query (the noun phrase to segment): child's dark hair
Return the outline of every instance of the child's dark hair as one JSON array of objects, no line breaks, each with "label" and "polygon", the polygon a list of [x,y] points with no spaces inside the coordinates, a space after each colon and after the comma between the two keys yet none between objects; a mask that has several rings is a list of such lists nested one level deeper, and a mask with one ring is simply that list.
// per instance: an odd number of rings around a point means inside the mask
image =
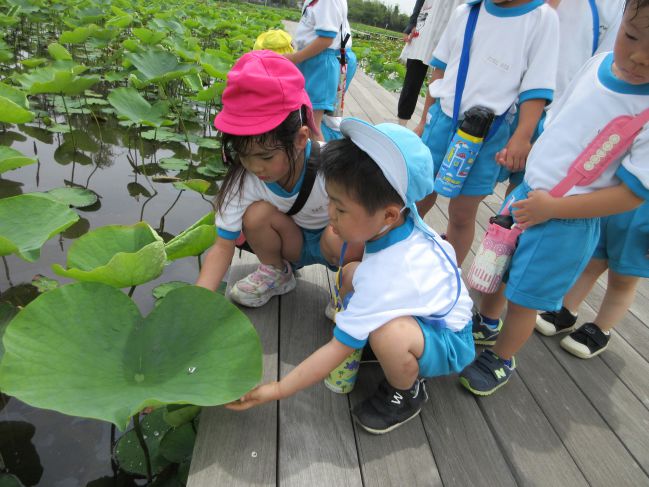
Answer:
[{"label": "child's dark hair", "polygon": [[[223,160],[228,170],[223,180],[218,193],[215,198],[215,207],[217,212],[230,202],[236,194],[241,194],[245,170],[239,159],[239,154],[247,154],[255,143],[266,149],[271,150],[282,149],[286,154],[290,164],[289,180],[293,177],[298,155],[294,149],[294,142],[300,128],[307,124],[307,109],[304,105],[299,109],[291,112],[283,122],[273,130],[259,135],[243,136],[221,133],[221,139]],[[229,194],[230,198],[226,201]]]},{"label": "child's dark hair", "polygon": [[344,188],[349,196],[365,208],[368,213],[372,214],[390,204],[396,204],[403,206],[404,202],[397,192],[390,184],[377,164],[371,159],[369,155],[358,147],[348,138],[328,142],[321,153],[320,168],[327,182],[332,182]]}]

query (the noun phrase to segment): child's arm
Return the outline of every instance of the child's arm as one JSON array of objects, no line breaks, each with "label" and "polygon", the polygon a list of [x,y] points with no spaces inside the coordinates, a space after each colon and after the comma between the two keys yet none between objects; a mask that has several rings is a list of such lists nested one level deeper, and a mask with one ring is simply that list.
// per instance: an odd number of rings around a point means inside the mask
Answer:
[{"label": "child's arm", "polygon": [[333,37],[324,37],[320,36],[302,49],[296,52],[284,54],[284,56],[295,64],[301,63],[308,59],[313,57],[319,54],[330,46],[333,42]]},{"label": "child's arm", "polygon": [[496,154],[496,161],[511,171],[515,172],[523,170],[525,166],[527,157],[531,149],[532,145],[531,141],[547,101],[544,99],[530,99],[523,102],[520,106],[520,112],[518,125],[515,131],[504,148]]},{"label": "child's arm", "polygon": [[235,241],[217,237],[216,242],[210,249],[207,254],[199,275],[196,285],[206,288],[213,291],[217,289],[230,265],[235,252]]},{"label": "child's arm", "polygon": [[225,405],[229,409],[240,411],[271,401],[289,397],[297,392],[310,386],[322,380],[339,365],[353,352],[352,348],[333,338],[331,341],[317,350],[303,361],[281,380],[261,385],[257,387],[245,395],[239,400]]},{"label": "child's arm", "polygon": [[[427,88],[426,93],[426,98],[424,107],[422,112],[422,116],[420,121],[418,125],[413,129],[416,134],[421,137],[426,124],[426,118],[429,110],[431,106],[435,103],[436,99],[431,96],[429,91]],[[435,81],[443,78],[445,70],[435,67],[432,71],[430,76],[430,80],[428,86]]]},{"label": "child's arm", "polygon": [[519,227],[525,229],[553,218],[567,219],[578,218],[596,218],[626,212],[636,208],[645,201],[633,192],[625,183],[602,189],[586,194],[555,198],[545,191],[539,190],[531,191],[526,199],[512,203],[513,213]]}]

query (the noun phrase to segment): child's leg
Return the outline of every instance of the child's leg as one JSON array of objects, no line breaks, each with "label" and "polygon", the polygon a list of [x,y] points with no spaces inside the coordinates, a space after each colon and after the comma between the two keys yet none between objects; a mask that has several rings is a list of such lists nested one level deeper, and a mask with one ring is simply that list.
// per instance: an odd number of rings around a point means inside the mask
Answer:
[{"label": "child's leg", "polygon": [[417,203],[417,207],[419,215],[424,218],[427,213],[431,210],[435,203],[437,198],[437,193],[431,193]]},{"label": "child's leg", "polygon": [[[608,267],[608,262],[603,259],[592,258],[586,268],[575,284],[566,295],[562,305],[575,315],[577,314],[579,307],[591,291],[597,280]],[[610,273],[609,280],[610,282]]]},{"label": "child's leg", "polygon": [[[324,115],[324,110],[318,110],[314,109],[313,112],[314,123],[315,127],[321,127],[322,120]],[[322,135],[312,134],[312,138],[315,140],[320,141],[324,141],[324,137]]]},{"label": "child's leg", "polygon": [[522,347],[532,334],[534,327],[536,316],[536,310],[521,306],[509,301],[507,304],[507,312],[501,332],[496,343],[493,347],[493,352],[503,359],[508,360],[512,358]]},{"label": "child's leg", "polygon": [[631,276],[619,274],[611,269],[609,269],[608,280],[606,292],[598,313],[594,322],[602,331],[607,332],[617,325],[621,320],[634,300],[636,288],[640,278],[635,276]]},{"label": "child's leg", "polygon": [[418,359],[422,354],[424,349],[424,338],[420,326],[413,317],[399,317],[387,323],[376,330],[370,335],[370,344],[383,369],[388,383],[396,389],[409,389],[417,378],[419,370]]},{"label": "child's leg", "polygon": [[252,204],[245,213],[243,219],[243,231],[247,240],[262,264],[271,265],[278,268],[284,268],[284,259],[293,262],[299,261],[303,243],[303,238],[301,230],[290,217],[280,211],[274,206],[267,202],[260,201]]},{"label": "child's leg", "polygon": [[474,238],[475,230],[475,223],[478,207],[480,203],[485,197],[485,195],[471,196],[461,194],[455,198],[451,199],[449,205],[449,219],[446,237],[449,242],[454,247],[458,266],[461,266],[469,252]]}]

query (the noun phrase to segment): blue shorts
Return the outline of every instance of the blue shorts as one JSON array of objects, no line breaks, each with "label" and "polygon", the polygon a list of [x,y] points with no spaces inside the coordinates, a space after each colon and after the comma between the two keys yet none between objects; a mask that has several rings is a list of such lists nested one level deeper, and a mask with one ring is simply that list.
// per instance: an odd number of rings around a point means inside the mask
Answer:
[{"label": "blue shorts", "polygon": [[419,365],[419,375],[426,377],[444,376],[460,372],[474,360],[475,350],[471,322],[461,330],[454,332],[443,325],[443,320],[424,320],[419,317],[415,317],[421,328],[424,338],[424,351],[418,361]]},{"label": "blue shorts", "polygon": [[[563,298],[579,277],[591,258],[599,237],[599,218],[591,219],[553,219],[525,230],[521,235],[505,280],[507,284],[505,292],[506,298],[514,303],[527,308],[539,310],[558,310],[562,307]],[[508,199],[514,198],[520,200],[525,198],[530,189],[524,181],[511,194]]]},{"label": "blue shorts", "polygon": [[[333,111],[336,101],[337,89],[340,76],[339,50],[333,49],[325,49],[321,53],[298,64],[297,65],[305,79],[305,87],[311,101],[313,110]],[[356,55],[350,49],[346,49],[347,69],[347,76],[346,87],[348,87],[355,73],[357,65]]]},{"label": "blue shorts", "polygon": [[604,259],[608,261],[609,268],[621,275],[641,277],[649,277],[649,203],[645,203],[633,211],[601,218],[601,229],[599,242],[592,258]]},{"label": "blue shorts", "polygon": [[305,266],[315,264],[322,264],[333,270],[337,270],[337,266],[330,264],[324,257],[321,252],[320,243],[321,238],[324,228],[322,229],[314,230],[301,228],[303,239],[303,244],[299,262],[291,262],[293,269],[296,270]]},{"label": "blue shorts", "polygon": [[[510,129],[508,123],[504,121],[493,136],[483,144],[477,157],[461,189],[461,195],[475,196],[492,194],[493,189],[497,182],[501,166],[496,163],[494,155],[507,144],[510,136]],[[448,149],[450,143],[456,131],[452,118],[448,116],[442,111],[439,100],[430,108],[427,118],[427,122],[422,137],[423,142],[427,145],[431,152],[435,168],[435,174],[437,174]]]}]

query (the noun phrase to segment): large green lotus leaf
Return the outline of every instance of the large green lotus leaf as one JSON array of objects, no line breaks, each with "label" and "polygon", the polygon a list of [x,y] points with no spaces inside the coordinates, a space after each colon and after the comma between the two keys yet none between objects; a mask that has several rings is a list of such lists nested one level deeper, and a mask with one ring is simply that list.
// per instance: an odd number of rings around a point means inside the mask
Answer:
[{"label": "large green lotus leaf", "polygon": [[72,56],[68,50],[59,43],[50,43],[47,48],[49,53],[53,59],[58,60],[72,60]]},{"label": "large green lotus leaf", "polygon": [[145,51],[136,53],[125,53],[124,57],[130,61],[137,69],[140,75],[138,77],[141,81],[149,83],[155,83],[164,82],[184,76],[195,69],[193,65],[185,63],[179,63],[175,55],[167,51],[152,48]]},{"label": "large green lotus leaf", "polygon": [[163,101],[159,101],[152,105],[140,95],[135,88],[125,87],[113,89],[108,96],[108,101],[117,111],[120,116],[139,124],[143,124],[149,126],[160,127],[167,121],[163,118],[168,112],[169,104]]},{"label": "large green lotus leaf", "polygon": [[175,260],[183,257],[200,255],[206,250],[213,245],[216,237],[215,224],[215,217],[213,211],[202,218],[166,244],[165,248],[168,260]]},{"label": "large green lotus leaf", "polygon": [[0,199],[0,255],[16,254],[23,259],[30,262],[36,261],[40,256],[40,248],[51,237],[63,231],[72,225],[79,219],[78,215],[67,206],[36,194],[26,194]]},{"label": "large green lotus leaf", "polygon": [[58,275],[83,281],[100,282],[120,288],[142,284],[156,278],[162,273],[166,257],[163,240],[145,221],[129,226],[111,225],[98,228],[82,236],[71,245],[67,255],[67,270],[57,264],[52,265],[53,271]]},{"label": "large green lotus leaf", "polygon": [[[143,437],[149,453],[152,473],[156,475],[171,463],[164,457],[159,452],[162,439],[172,427],[164,421],[165,408],[159,408],[143,417],[141,424],[141,428]],[[114,457],[121,469],[132,474],[143,476],[147,473],[145,456],[138,439],[135,430],[131,429],[118,439],[114,449]]]},{"label": "large green lotus leaf", "polygon": [[221,51],[213,49],[206,49],[205,53],[201,54],[200,63],[203,68],[209,75],[220,79],[225,80],[228,72],[234,63],[234,58],[230,55]]},{"label": "large green lotus leaf", "polygon": [[100,81],[100,76],[94,76],[82,77],[77,75],[82,66],[73,67],[69,69],[62,69],[49,66],[43,68],[39,68],[27,73],[16,76],[15,79],[31,94],[49,93],[54,94],[78,95],[95,84]]},{"label": "large green lotus leaf", "polygon": [[43,194],[61,203],[77,208],[84,208],[92,205],[96,203],[98,198],[97,194],[90,190],[81,188],[67,187],[63,187],[57,188],[48,191]]},{"label": "large green lotus leaf", "polygon": [[81,44],[87,40],[97,27],[96,25],[92,24],[89,26],[85,26],[77,27],[71,31],[66,31],[62,32],[59,38],[59,42],[66,44]]},{"label": "large green lotus leaf", "polygon": [[[18,312],[17,308],[8,302],[0,302],[0,361],[4,353],[4,348],[2,342],[2,338],[5,330],[9,323],[15,316]],[[180,413],[176,413],[173,417],[175,419]],[[168,422],[169,424],[174,425],[172,422]]]},{"label": "large green lotus leaf", "polygon": [[206,194],[211,186],[211,182],[201,179],[189,179],[191,180],[181,181],[173,183],[174,187],[179,190],[191,190],[202,194]]},{"label": "large green lotus leaf", "polygon": [[74,283],[41,295],[24,308],[9,325],[4,336],[5,353],[0,369],[0,390],[36,407],[51,409],[67,414],[110,421],[124,431],[131,416],[146,407],[168,404],[220,405],[239,398],[261,380],[262,352],[258,335],[246,316],[225,298],[200,287],[193,286],[174,290],[146,318],[142,317],[134,302],[121,291],[99,283]]},{"label": "large green lotus leaf", "polygon": [[[12,148],[4,146],[0,146],[0,174],[17,168],[36,163],[36,159],[27,157],[18,151]],[[0,110],[2,106],[1,101],[2,97],[0,97]],[[0,114],[0,120],[2,117]]]},{"label": "large green lotus leaf", "polygon": [[168,405],[164,411],[163,418],[166,423],[176,428],[187,424],[195,418],[201,411],[202,407],[191,405]]},{"label": "large green lotus leaf", "polygon": [[208,88],[198,92],[195,96],[190,98],[197,101],[206,102],[211,101],[215,99],[222,94],[225,88],[225,82],[217,82]]},{"label": "large green lotus leaf", "polygon": [[25,94],[20,90],[4,83],[0,83],[0,122],[20,124],[29,122],[34,119],[34,115],[29,109],[29,104]]},{"label": "large green lotus leaf", "polygon": [[155,32],[146,28],[135,28],[131,30],[133,33],[142,43],[150,45],[157,44],[168,35],[164,32]]}]

